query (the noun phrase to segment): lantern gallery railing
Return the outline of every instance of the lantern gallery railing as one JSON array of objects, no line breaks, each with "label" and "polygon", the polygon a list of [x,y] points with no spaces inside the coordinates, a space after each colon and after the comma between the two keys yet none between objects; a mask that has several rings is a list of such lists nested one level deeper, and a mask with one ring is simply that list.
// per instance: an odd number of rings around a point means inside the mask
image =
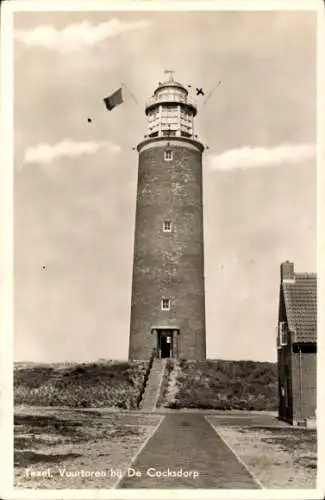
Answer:
[{"label": "lantern gallery railing", "polygon": [[166,102],[170,102],[175,105],[179,103],[184,104],[186,104],[196,109],[197,111],[197,107],[195,101],[188,97],[172,94],[168,94],[170,95],[166,95],[162,96],[163,95],[156,96],[151,98],[146,101],[145,106],[147,108],[157,104],[161,104]]}]

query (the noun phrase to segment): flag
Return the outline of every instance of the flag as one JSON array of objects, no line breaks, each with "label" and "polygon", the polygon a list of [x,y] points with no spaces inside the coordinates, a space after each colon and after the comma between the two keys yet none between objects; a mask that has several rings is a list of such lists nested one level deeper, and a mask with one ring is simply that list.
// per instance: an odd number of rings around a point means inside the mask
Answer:
[{"label": "flag", "polygon": [[122,103],[123,103],[122,90],[122,88],[119,88],[118,90],[111,95],[103,99],[107,109],[110,111],[118,105]]}]

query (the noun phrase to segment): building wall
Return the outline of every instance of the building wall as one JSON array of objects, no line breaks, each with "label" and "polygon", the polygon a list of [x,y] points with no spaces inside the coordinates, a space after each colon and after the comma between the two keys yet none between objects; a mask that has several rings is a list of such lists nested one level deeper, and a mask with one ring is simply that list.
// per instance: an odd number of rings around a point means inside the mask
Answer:
[{"label": "building wall", "polygon": [[[278,410],[279,414],[279,418],[288,421],[292,422],[292,342],[291,333],[288,331],[288,341],[287,345],[283,345],[278,351],[278,396],[279,406]],[[280,322],[284,322],[287,327],[287,319],[283,294],[283,288],[281,284],[280,290],[279,305],[278,328],[278,336],[277,343],[279,346],[279,326]]]},{"label": "building wall", "polygon": [[279,385],[278,389],[279,401],[279,418],[295,423],[302,422],[304,419],[315,418],[317,386],[316,364],[317,352],[301,352],[301,373],[300,370],[300,357],[299,353],[294,351],[290,343],[278,351],[278,363]]},{"label": "building wall", "polygon": [[315,417],[316,403],[316,388],[317,384],[316,367],[316,360],[317,356],[316,352],[301,352],[301,371],[302,385],[301,383],[302,390],[300,396],[300,369],[299,365],[300,361],[300,357],[298,352],[292,352],[292,374],[293,396],[293,422],[298,422],[306,419]]},{"label": "building wall", "polygon": [[278,350],[278,364],[279,382],[278,386],[279,408],[279,417],[284,420],[290,421],[291,423],[293,414],[292,407],[293,396],[292,395],[292,361],[291,348],[289,344],[288,346],[284,346]]},{"label": "building wall", "polygon": [[[203,232],[202,177],[202,146],[195,141],[167,139],[147,141],[144,148],[140,144],[137,196],[131,309],[131,320],[129,354],[130,359],[148,359],[156,342],[151,332],[152,328],[161,326],[179,328],[179,357],[189,359],[205,359],[206,353]],[[171,311],[161,311],[161,297],[171,298]],[[168,142],[173,153],[173,158],[171,162],[164,161],[164,153]],[[165,220],[172,220],[172,233],[163,232],[162,225]]]}]

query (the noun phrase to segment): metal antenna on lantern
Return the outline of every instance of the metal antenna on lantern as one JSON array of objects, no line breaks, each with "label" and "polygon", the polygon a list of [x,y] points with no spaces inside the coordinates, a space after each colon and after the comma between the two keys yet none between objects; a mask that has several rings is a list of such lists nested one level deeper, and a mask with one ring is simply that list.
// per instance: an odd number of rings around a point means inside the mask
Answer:
[{"label": "metal antenna on lantern", "polygon": [[164,73],[168,75],[169,73],[170,77],[170,80],[174,79],[173,78],[173,74],[176,72],[172,70],[165,70]]},{"label": "metal antenna on lantern", "polygon": [[218,82],[215,86],[208,94],[206,98],[203,102],[203,105],[205,105],[208,100],[212,95],[216,89],[216,88],[223,82],[219,81]]}]

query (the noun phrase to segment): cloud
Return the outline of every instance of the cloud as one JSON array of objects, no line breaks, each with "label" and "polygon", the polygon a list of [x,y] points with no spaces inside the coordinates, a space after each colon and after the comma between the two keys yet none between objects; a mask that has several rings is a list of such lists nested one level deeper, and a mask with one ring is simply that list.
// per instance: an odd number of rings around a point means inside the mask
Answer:
[{"label": "cloud", "polygon": [[85,21],[80,23],[70,24],[61,30],[59,30],[49,25],[38,26],[31,30],[16,30],[15,37],[27,46],[31,47],[36,46],[58,51],[64,53],[74,52],[89,47],[93,47],[106,39],[115,37],[124,32],[137,30],[145,28],[149,24],[147,20],[142,20],[135,22],[123,22],[115,18],[109,21],[95,25]]},{"label": "cloud", "polygon": [[87,154],[93,154],[103,147],[107,148],[112,153],[117,153],[121,151],[121,148],[117,145],[105,141],[99,142],[77,142],[67,139],[54,145],[44,144],[39,144],[38,146],[29,148],[25,151],[24,160],[25,163],[49,163],[58,158],[63,157],[75,158],[76,157]]},{"label": "cloud", "polygon": [[269,167],[285,164],[299,163],[311,159],[315,157],[315,146],[311,144],[284,144],[269,148],[245,146],[237,149],[231,149],[217,156],[210,156],[210,165],[213,170],[219,170],[226,171],[238,169],[243,169]]}]

